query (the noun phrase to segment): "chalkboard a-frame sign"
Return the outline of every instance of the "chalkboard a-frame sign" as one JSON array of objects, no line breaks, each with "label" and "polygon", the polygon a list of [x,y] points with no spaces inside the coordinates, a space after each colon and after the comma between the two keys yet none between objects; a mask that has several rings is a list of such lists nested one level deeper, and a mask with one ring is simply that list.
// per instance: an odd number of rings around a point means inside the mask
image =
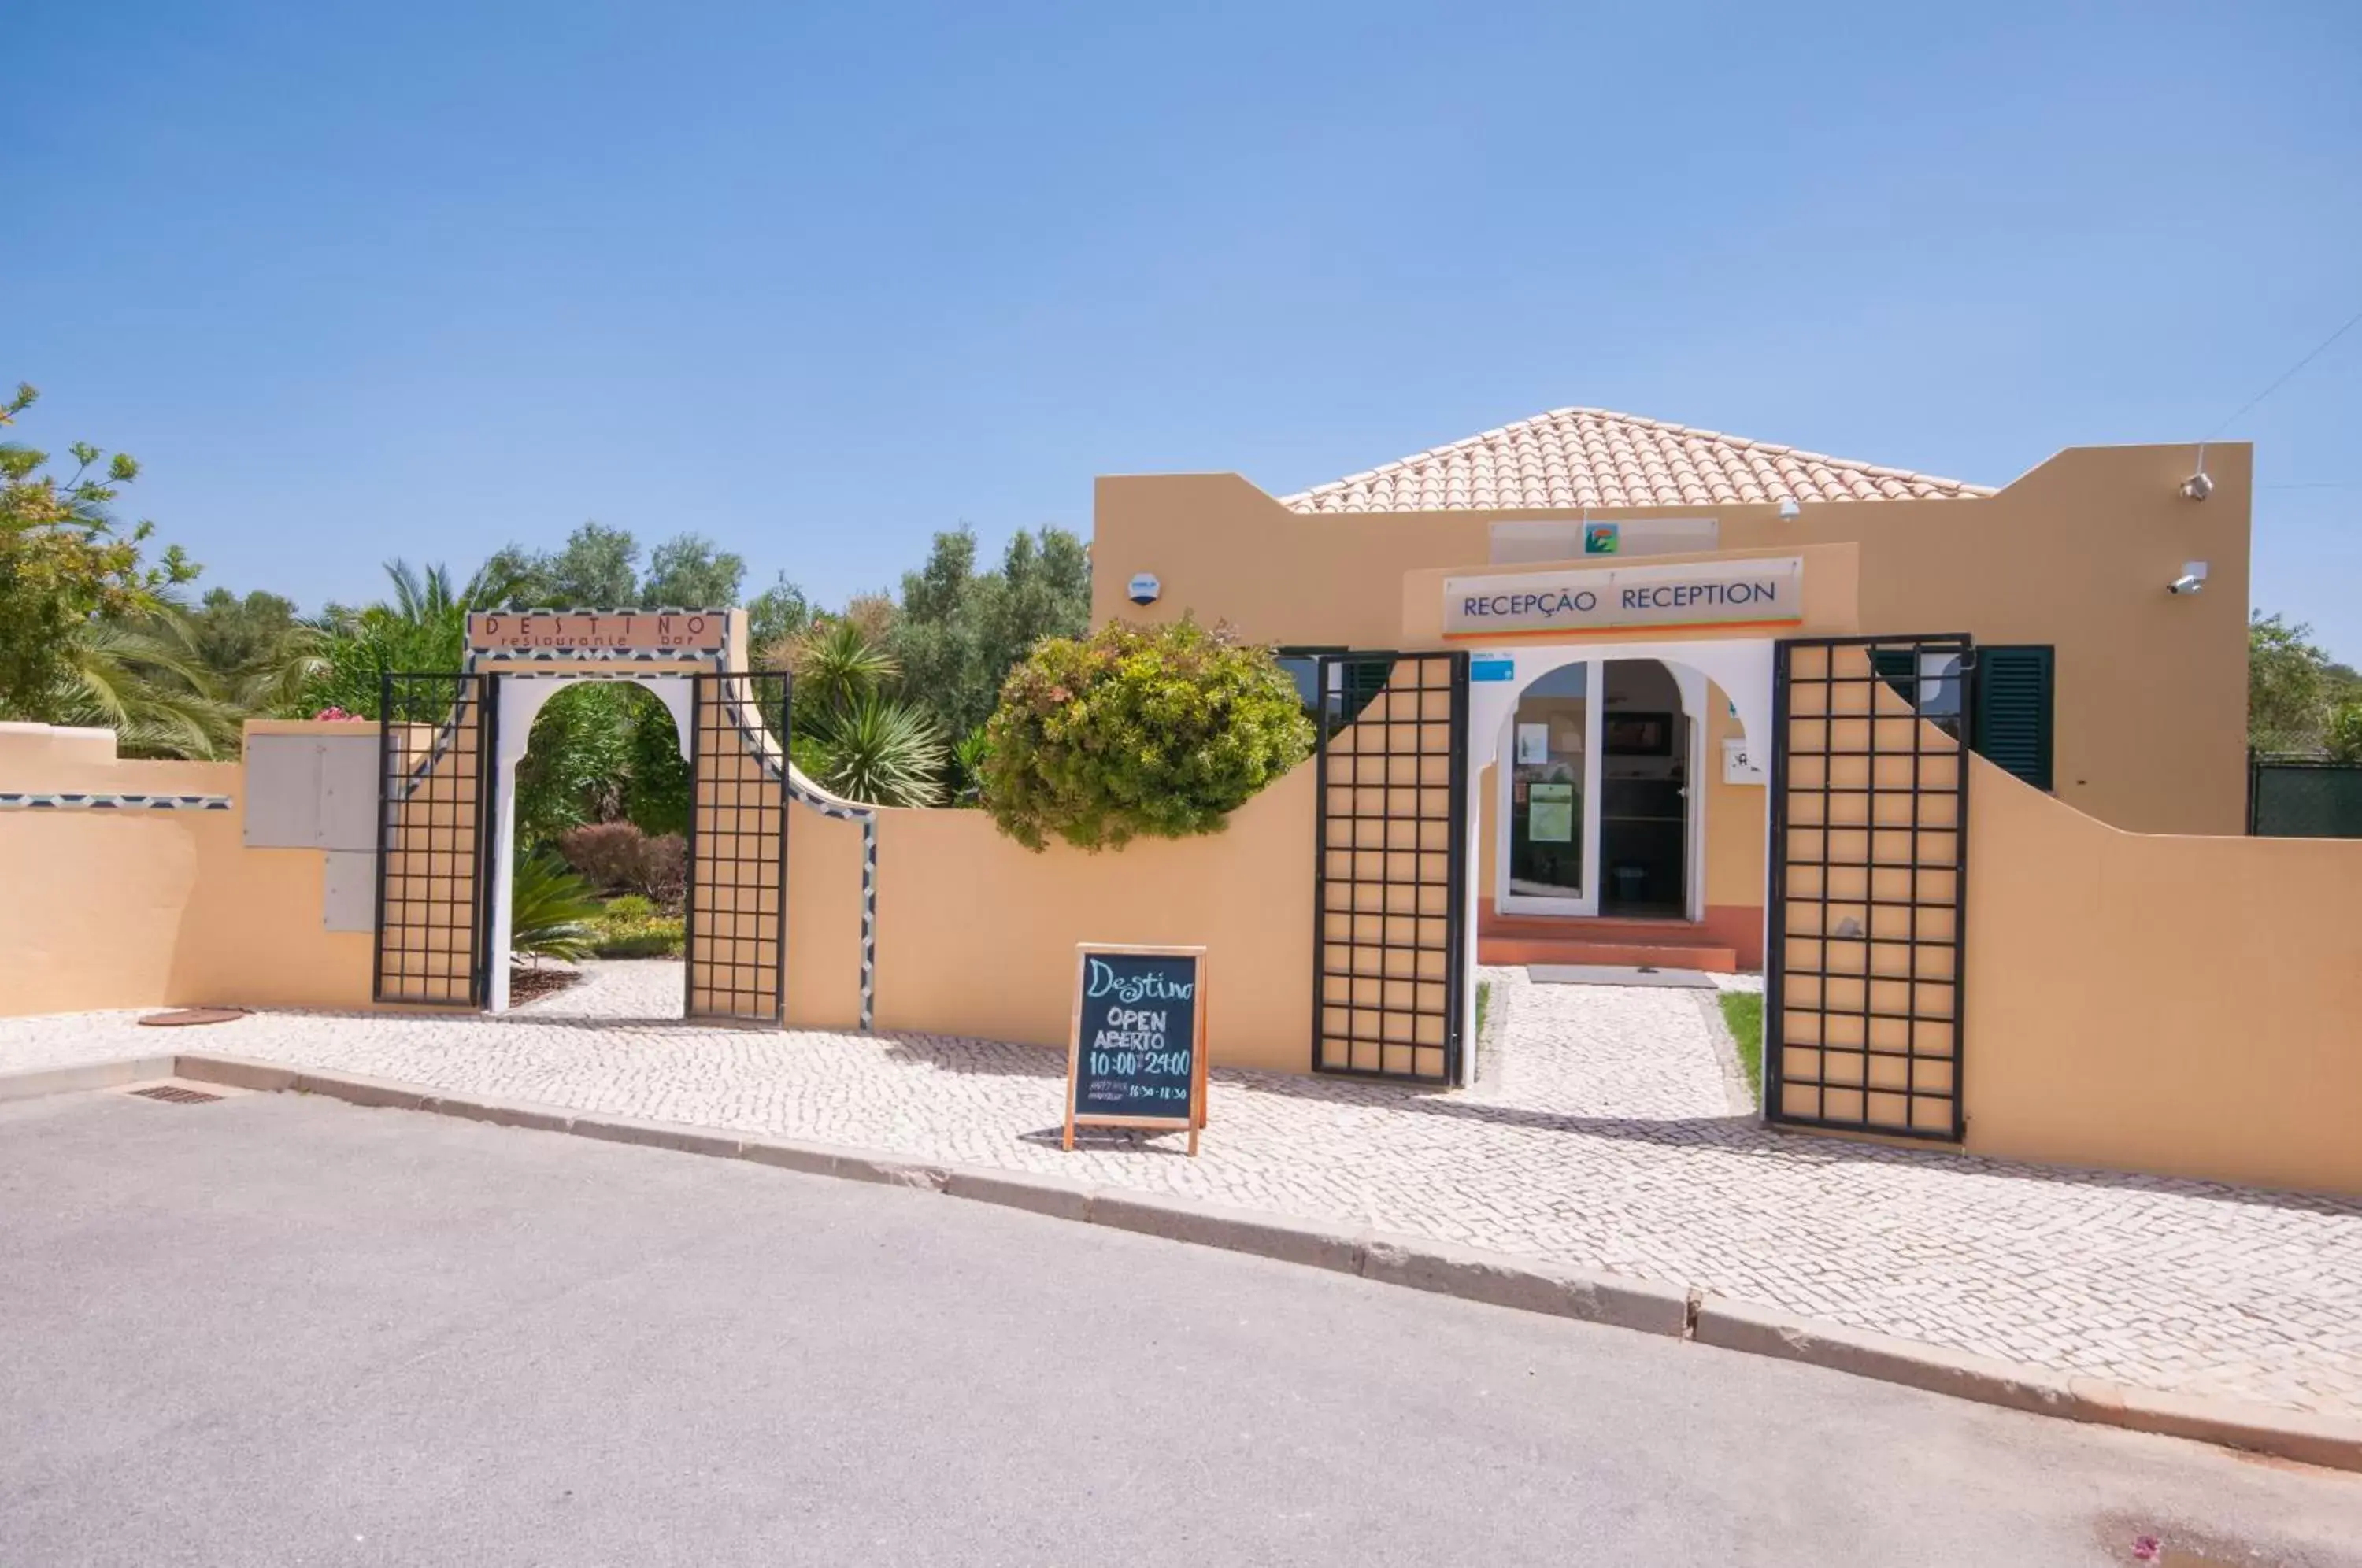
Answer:
[{"label": "chalkboard a-frame sign", "polygon": [[1064,1143],[1071,1151],[1078,1125],[1188,1131],[1188,1154],[1197,1154],[1199,1130],[1206,1124],[1207,962],[1205,947],[1079,944]]}]

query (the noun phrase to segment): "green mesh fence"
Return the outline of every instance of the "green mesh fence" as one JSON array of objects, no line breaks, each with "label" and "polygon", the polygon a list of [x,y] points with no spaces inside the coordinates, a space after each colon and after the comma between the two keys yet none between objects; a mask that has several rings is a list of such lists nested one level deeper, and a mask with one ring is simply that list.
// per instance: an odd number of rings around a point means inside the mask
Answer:
[{"label": "green mesh fence", "polygon": [[2251,764],[2249,802],[2250,833],[2261,836],[2362,838],[2362,764],[2283,760],[2258,757]]}]

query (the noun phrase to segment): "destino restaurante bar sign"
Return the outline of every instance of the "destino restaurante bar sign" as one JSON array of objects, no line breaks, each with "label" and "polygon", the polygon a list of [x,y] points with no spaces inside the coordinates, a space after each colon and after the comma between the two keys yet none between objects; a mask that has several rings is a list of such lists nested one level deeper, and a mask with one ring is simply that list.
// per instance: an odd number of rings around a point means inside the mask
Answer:
[{"label": "destino restaurante bar sign", "polygon": [[730,610],[583,610],[472,613],[468,619],[468,646],[475,652],[496,653],[554,649],[720,651],[727,646]]},{"label": "destino restaurante bar sign", "polygon": [[1447,637],[1675,625],[1775,625],[1797,624],[1803,617],[1801,557],[1446,579],[1443,632]]}]

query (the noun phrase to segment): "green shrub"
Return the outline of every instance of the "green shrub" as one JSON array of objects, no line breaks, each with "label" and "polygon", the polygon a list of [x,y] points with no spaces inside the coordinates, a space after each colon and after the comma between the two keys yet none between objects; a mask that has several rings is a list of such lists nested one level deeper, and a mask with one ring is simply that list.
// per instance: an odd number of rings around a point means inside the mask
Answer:
[{"label": "green shrub", "polygon": [[672,712],[659,700],[650,695],[637,706],[627,742],[628,771],[624,786],[624,814],[653,839],[686,834],[690,821],[690,766],[681,754],[679,735]]},{"label": "green shrub", "polygon": [[1314,737],[1294,682],[1265,648],[1238,645],[1225,630],[1209,631],[1187,620],[1158,628],[1111,624],[1086,639],[1046,638],[1010,673],[990,723],[982,776],[984,801],[1002,833],[1038,851],[1052,835],[1087,850],[1121,845],[1137,835],[1179,837],[1219,832],[1229,813],[1308,755]]},{"label": "green shrub", "polygon": [[630,892],[671,906],[679,906],[685,893],[686,842],[677,835],[648,838],[636,824],[627,822],[606,822],[568,830],[557,841],[557,849],[567,862],[602,892]]},{"label": "green shrub", "polygon": [[988,730],[980,724],[953,747],[950,756],[951,805],[966,808],[982,807],[982,784],[985,760],[990,751]]},{"label": "green shrub", "polygon": [[684,949],[684,922],[681,915],[663,912],[650,900],[638,895],[625,895],[609,900],[590,922],[591,951],[598,956],[607,958],[679,956]]},{"label": "green shrub", "polygon": [[2324,736],[2325,747],[2332,759],[2343,763],[2362,762],[2362,695],[2343,703],[2332,712]]}]

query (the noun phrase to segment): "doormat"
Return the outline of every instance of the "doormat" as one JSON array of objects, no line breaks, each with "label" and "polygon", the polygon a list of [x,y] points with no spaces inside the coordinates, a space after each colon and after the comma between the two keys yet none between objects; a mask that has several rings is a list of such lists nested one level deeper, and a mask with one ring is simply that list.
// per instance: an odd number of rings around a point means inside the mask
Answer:
[{"label": "doormat", "polygon": [[1566,965],[1528,966],[1529,978],[1535,983],[1713,989],[1716,983],[1704,971],[1645,966]]}]

